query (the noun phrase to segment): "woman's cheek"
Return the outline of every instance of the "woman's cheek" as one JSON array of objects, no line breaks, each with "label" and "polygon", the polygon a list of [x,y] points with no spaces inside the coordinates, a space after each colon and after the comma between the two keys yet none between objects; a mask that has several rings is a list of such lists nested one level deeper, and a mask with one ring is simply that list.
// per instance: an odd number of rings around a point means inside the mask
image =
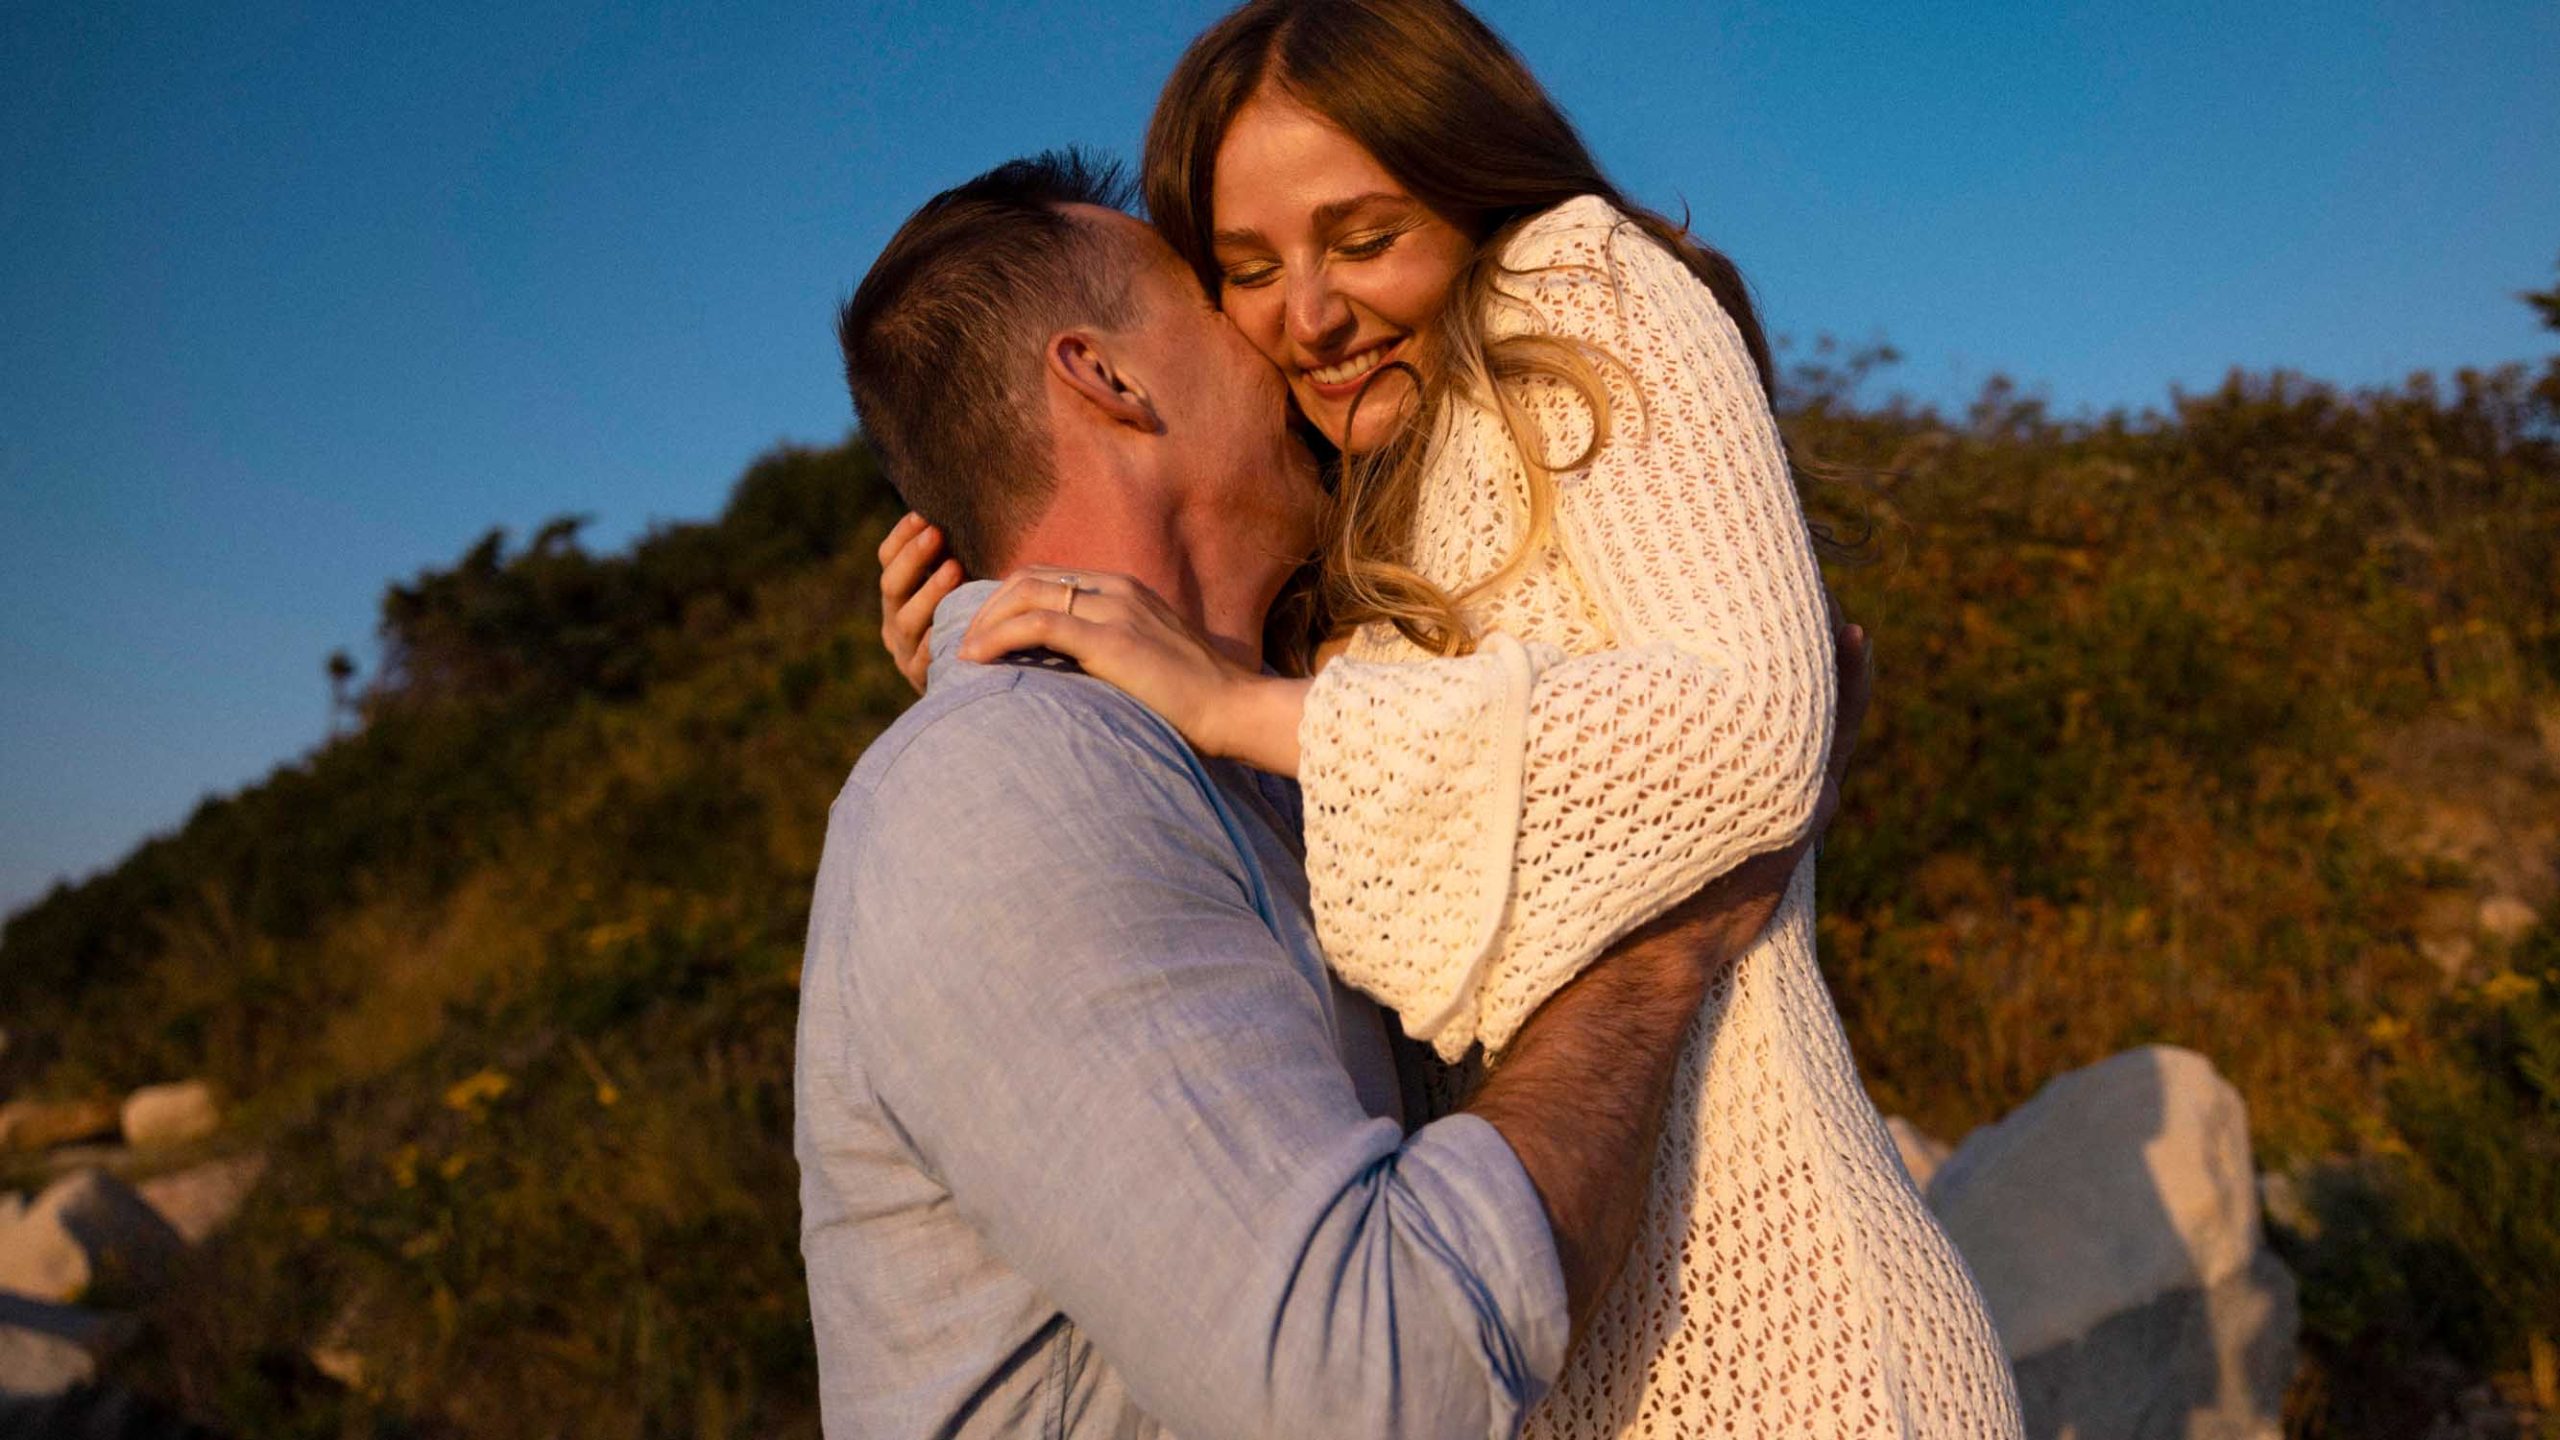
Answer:
[{"label": "woman's cheek", "polygon": [[1285,371],[1286,367],[1279,349],[1282,337],[1277,304],[1269,300],[1261,290],[1241,292],[1231,288],[1222,295],[1222,308],[1229,320],[1266,360]]}]

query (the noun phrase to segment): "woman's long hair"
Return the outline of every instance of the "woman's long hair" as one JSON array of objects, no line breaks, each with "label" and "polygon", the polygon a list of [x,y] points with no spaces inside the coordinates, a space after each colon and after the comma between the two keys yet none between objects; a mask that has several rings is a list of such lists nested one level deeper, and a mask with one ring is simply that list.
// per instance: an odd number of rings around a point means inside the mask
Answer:
[{"label": "woman's long hair", "polygon": [[[1214,296],[1223,279],[1213,253],[1215,157],[1236,114],[1266,81],[1344,130],[1416,199],[1458,227],[1476,243],[1433,332],[1433,373],[1407,374],[1417,388],[1411,415],[1378,451],[1342,459],[1324,551],[1284,601],[1275,655],[1304,662],[1316,640],[1372,622],[1389,622],[1420,648],[1443,655],[1468,653],[1475,644],[1464,603],[1506,582],[1532,560],[1552,531],[1555,472],[1585,465],[1609,440],[1607,393],[1596,368],[1613,360],[1549,335],[1489,335],[1484,319],[1502,299],[1499,253],[1520,223],[1576,196],[1598,195],[1688,266],[1736,324],[1767,394],[1774,394],[1771,349],[1734,263],[1660,215],[1631,202],[1603,173],[1574,128],[1510,47],[1457,0],[1249,0],[1196,39],[1172,72],[1151,121],[1142,166],[1142,190],[1153,223]],[[1411,567],[1413,529],[1432,437],[1446,405],[1464,395],[1494,406],[1510,431],[1528,479],[1527,520],[1520,544],[1502,566],[1453,595]],[[1563,382],[1581,393],[1593,416],[1592,441],[1579,457],[1549,458],[1532,414],[1516,400],[1517,382],[1536,375]]]}]

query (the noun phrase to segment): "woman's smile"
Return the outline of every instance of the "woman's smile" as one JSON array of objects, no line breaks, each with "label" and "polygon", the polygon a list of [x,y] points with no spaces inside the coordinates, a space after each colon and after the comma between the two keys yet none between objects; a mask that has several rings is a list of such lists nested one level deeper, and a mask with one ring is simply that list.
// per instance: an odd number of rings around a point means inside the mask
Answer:
[{"label": "woman's smile", "polygon": [[1334,403],[1347,403],[1357,395],[1372,373],[1402,351],[1404,336],[1369,343],[1338,360],[1327,364],[1298,367],[1297,374],[1300,382],[1319,399]]}]

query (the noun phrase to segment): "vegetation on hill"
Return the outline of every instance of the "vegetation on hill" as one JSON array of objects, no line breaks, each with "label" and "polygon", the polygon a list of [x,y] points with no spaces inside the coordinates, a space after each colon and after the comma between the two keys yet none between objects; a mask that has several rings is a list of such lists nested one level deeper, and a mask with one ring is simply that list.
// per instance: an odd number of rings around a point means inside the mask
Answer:
[{"label": "vegetation on hill", "polygon": [[[2482,900],[2560,903],[2560,361],[2351,394],[2290,376],[2240,377],[2159,413],[2065,422],[2001,384],[1959,418],[1857,396],[1877,358],[1820,350],[1795,368],[1789,426],[1804,451],[1877,473],[1868,559],[1834,571],[1846,608],[1877,634],[1882,686],[1856,780],[1824,859],[1824,959],[1879,1102],[1952,1139],[2066,1069],[2152,1039],[2206,1052],[2249,1098],[2281,1245],[2302,1276],[2310,1365],[2294,1401],[2305,1435],[2418,1434],[2470,1384],[2549,1385],[2560,1319],[2560,925],[2483,925]],[[13,1037],[0,1090],[73,1095],[204,1073],[241,1103],[236,1129],[275,1157],[252,1208],[158,1307],[142,1380],[240,1435],[814,1435],[814,1369],[797,1247],[789,1088],[800,942],[827,806],[855,757],[907,698],[877,642],[872,545],[899,507],[856,442],[758,460],[715,522],[662,529],[617,556],[588,553],[566,520],[513,547],[500,534],[385,596],[381,658],[350,734],[11,919],[0,936],[0,1004]],[[2533,299],[2560,329],[2560,290]]]}]

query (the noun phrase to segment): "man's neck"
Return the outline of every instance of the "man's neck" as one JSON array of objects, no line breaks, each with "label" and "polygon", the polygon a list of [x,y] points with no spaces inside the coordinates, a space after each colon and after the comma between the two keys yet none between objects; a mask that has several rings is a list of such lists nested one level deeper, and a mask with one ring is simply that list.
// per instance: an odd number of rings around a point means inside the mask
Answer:
[{"label": "man's neck", "polygon": [[1257,537],[1235,535],[1234,521],[1173,510],[1149,510],[1123,505],[1106,509],[1101,497],[1143,495],[1144,489],[1103,484],[1076,485],[1062,477],[1060,495],[1014,549],[1009,565],[1123,573],[1150,587],[1231,659],[1252,669],[1262,666],[1264,621],[1289,571],[1283,562],[1254,543]]}]

